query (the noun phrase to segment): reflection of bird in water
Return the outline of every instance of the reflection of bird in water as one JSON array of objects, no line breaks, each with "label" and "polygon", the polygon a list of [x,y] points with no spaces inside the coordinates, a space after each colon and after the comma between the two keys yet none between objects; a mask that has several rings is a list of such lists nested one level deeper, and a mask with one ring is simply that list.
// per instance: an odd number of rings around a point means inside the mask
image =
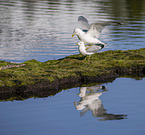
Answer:
[{"label": "reflection of bird in water", "polygon": [[78,36],[79,40],[85,44],[94,44],[92,45],[99,44],[106,45],[106,44],[102,42],[98,39],[100,35],[101,32],[105,26],[112,25],[119,25],[122,23],[116,22],[107,22],[95,23],[91,23],[93,24],[89,25],[88,21],[85,17],[81,16],[78,17],[78,22],[82,25],[83,29],[82,31],[80,28],[76,28],[73,33],[72,37],[76,34]]},{"label": "reflection of bird in water", "polygon": [[98,117],[99,117],[103,118],[99,120],[113,120],[122,119],[126,118],[126,115],[121,115],[109,114],[105,111],[107,111],[104,107],[101,100],[99,98],[102,94],[103,93],[107,91],[106,87],[98,85],[94,85],[96,86],[88,87],[82,87],[80,88],[80,92],[79,96],[81,97],[81,101],[77,103],[75,102],[76,109],[78,110],[82,110],[81,114],[79,115],[83,116],[87,111],[91,110],[91,111],[93,115],[93,116]]}]

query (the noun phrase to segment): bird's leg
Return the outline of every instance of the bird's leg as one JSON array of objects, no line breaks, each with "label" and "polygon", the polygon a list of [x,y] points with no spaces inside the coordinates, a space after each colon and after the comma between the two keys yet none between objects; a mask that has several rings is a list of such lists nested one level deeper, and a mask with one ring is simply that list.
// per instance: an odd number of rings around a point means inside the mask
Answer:
[{"label": "bird's leg", "polygon": [[86,61],[89,61],[91,56],[89,55],[88,54],[85,58]]},{"label": "bird's leg", "polygon": [[85,45],[86,49],[87,50],[93,46],[94,45]]},{"label": "bird's leg", "polygon": [[94,45],[88,44],[90,45],[85,45],[85,47],[90,47]]},{"label": "bird's leg", "polygon": [[84,60],[86,61],[88,57],[88,55],[87,55]]},{"label": "bird's leg", "polygon": [[89,55],[89,60],[90,62],[91,55]]}]

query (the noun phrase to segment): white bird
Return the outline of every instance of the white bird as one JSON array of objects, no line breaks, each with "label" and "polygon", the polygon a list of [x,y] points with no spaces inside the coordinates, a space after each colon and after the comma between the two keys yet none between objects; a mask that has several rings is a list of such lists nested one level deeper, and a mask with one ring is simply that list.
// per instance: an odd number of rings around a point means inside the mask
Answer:
[{"label": "white bird", "polygon": [[119,25],[122,23],[116,22],[108,22],[96,23],[92,23],[90,26],[88,22],[88,21],[85,17],[81,16],[78,17],[78,22],[82,25],[83,29],[82,31],[80,28],[76,28],[73,33],[72,38],[75,34],[76,35],[78,36],[79,40],[85,44],[99,44],[106,45],[106,44],[102,42],[98,39],[103,28],[106,26],[115,24]]},{"label": "white bird", "polygon": [[85,43],[82,42],[77,42],[79,43],[75,45],[79,45],[79,51],[82,55],[86,56],[87,55],[91,56],[93,54],[98,52],[96,51],[102,50],[100,49],[104,48],[105,45],[102,44],[98,45],[100,44],[96,45],[90,45],[88,46],[83,44]]}]

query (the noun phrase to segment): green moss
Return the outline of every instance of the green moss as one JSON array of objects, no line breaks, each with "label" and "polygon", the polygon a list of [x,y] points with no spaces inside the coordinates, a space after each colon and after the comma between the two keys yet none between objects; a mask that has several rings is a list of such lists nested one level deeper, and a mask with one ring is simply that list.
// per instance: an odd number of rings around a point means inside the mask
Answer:
[{"label": "green moss", "polygon": [[[31,85],[45,80],[46,81],[52,82],[56,79],[60,79],[64,78],[80,76],[94,76],[104,74],[108,74],[115,68],[130,68],[134,66],[145,66],[145,48],[141,48],[143,49],[134,50],[130,50],[124,51],[120,50],[114,51],[111,50],[95,54],[90,57],[86,58],[80,54],[78,55],[74,55],[68,56],[62,59],[55,60],[51,60],[44,62],[40,62],[36,60],[29,60],[23,63],[17,64],[9,63],[11,62],[0,61],[0,67],[4,67],[0,69],[0,86],[7,86],[11,87],[14,86]],[[18,67],[7,68],[6,66],[11,65],[22,65],[20,64],[25,64],[24,66]]]},{"label": "green moss", "polygon": [[2,61],[0,61],[0,67],[5,66],[11,64],[10,62]]}]

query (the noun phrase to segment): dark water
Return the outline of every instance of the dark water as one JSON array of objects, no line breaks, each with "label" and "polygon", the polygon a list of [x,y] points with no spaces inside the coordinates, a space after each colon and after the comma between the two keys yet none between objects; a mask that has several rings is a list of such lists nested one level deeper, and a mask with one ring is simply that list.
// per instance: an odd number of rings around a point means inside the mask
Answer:
[{"label": "dark water", "polygon": [[98,134],[103,135],[131,135],[144,134],[145,132],[145,94],[145,89],[144,87],[145,79],[139,80],[123,78],[118,78],[112,83],[91,86],[89,87],[74,88],[63,91],[59,93],[54,96],[45,98],[33,98],[22,101],[9,101],[0,103],[0,134],[3,135],[49,135],[47,134],[56,135],[62,135],[66,134],[73,135],[81,135],[79,134],[90,135],[88,134],[94,135]]},{"label": "dark water", "polygon": [[103,31],[101,36],[101,40],[107,44],[106,48],[101,51],[107,50],[124,49],[136,49],[144,47],[145,41],[145,0],[95,0],[89,1],[83,0],[79,1],[67,0],[59,0],[55,1],[51,0],[6,0],[8,1],[2,0],[0,2],[0,59],[9,61],[20,62],[31,59],[35,59],[41,61],[46,61],[50,59],[57,59],[66,56],[79,53],[76,45],[75,45],[78,41],[77,37],[72,38],[71,36],[73,31],[76,27],[80,27],[77,21],[78,16],[82,15],[86,17],[89,21],[91,23],[99,21],[119,21],[125,24],[119,27],[106,27]]},{"label": "dark water", "polygon": [[[0,60],[3,60],[15,62],[21,62],[32,59],[35,59],[39,61],[46,61],[50,59],[56,59],[79,53],[76,44],[78,41],[77,37],[71,37],[73,31],[76,27],[80,27],[77,21],[78,16],[81,15],[85,16],[89,21],[91,23],[99,21],[119,21],[125,24],[119,27],[115,26],[106,27],[103,31],[100,38],[104,42],[108,44],[102,51],[119,49],[124,50],[141,48],[145,46],[145,0],[94,0],[90,1],[82,0],[78,1],[68,0],[59,0],[55,1],[51,0],[1,0],[0,3]],[[50,135],[65,134],[74,135],[82,134],[86,135],[90,134],[94,135],[98,134],[103,135],[128,135],[145,134],[145,87],[145,79],[139,80],[123,78],[119,78],[112,83],[97,85],[97,84],[91,87],[74,88],[60,92],[54,96],[45,98],[32,98],[22,101],[6,101],[0,102],[0,135]]]}]

